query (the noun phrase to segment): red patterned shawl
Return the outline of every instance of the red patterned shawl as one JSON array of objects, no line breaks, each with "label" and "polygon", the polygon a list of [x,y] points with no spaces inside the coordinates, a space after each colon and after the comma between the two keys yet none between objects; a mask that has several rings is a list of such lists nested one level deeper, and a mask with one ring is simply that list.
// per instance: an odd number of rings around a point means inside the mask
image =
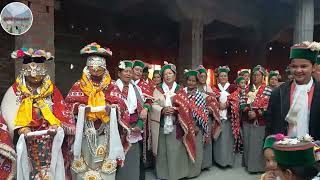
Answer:
[{"label": "red patterned shawl", "polygon": [[[179,108],[177,109],[179,118],[178,119],[179,123],[182,128],[184,133],[182,138],[190,159],[195,162],[196,154],[196,148],[195,143],[196,145],[195,136],[195,123],[192,117],[192,108],[189,103],[188,96],[181,86],[175,93],[176,93],[172,100],[173,106]],[[164,94],[164,92],[161,87],[157,87],[158,90],[163,94]]]},{"label": "red patterned shawl", "polygon": [[146,99],[151,99],[149,98],[153,96],[154,86],[150,81],[149,83],[142,79],[140,79],[137,85],[141,88],[142,92]]},{"label": "red patterned shawl", "polygon": [[[118,107],[118,113],[120,117],[118,123],[119,123],[121,128],[119,128],[122,144],[126,153],[129,150],[130,144],[128,140],[129,120],[129,113],[126,106],[125,102],[123,101],[121,92],[113,80],[107,87],[104,91],[107,104],[116,104]],[[87,104],[88,102],[88,96],[85,95],[82,91],[80,87],[80,80],[73,85],[66,98],[66,104],[67,102],[69,107],[72,111],[74,115],[78,113],[78,106],[81,104]]]},{"label": "red patterned shawl", "polygon": [[235,152],[239,152],[240,151],[240,147],[242,143],[242,141],[240,133],[241,124],[240,123],[240,108],[239,97],[240,89],[238,89],[228,96],[228,103],[230,104],[231,110],[232,127],[232,131],[234,139],[234,150]]},{"label": "red patterned shawl", "polygon": [[[269,103],[269,98],[271,94],[272,90],[269,87],[264,84],[262,84],[259,88],[255,98],[251,105],[247,104],[248,98],[248,93],[250,92],[251,88],[250,86],[246,88],[246,90],[241,93],[240,100],[241,101],[240,104],[244,113],[248,113],[248,112],[250,109],[254,111],[257,115],[258,124],[261,125],[265,125],[265,120],[263,114],[264,111],[266,111]],[[243,116],[243,120],[244,120],[248,121],[247,116]],[[250,121],[253,122],[255,121]]]}]

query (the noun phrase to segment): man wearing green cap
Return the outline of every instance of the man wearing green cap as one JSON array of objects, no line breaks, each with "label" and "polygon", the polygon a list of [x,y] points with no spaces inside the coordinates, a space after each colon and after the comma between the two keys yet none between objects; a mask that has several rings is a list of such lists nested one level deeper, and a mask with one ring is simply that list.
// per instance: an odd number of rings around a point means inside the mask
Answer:
[{"label": "man wearing green cap", "polygon": [[268,110],[266,114],[267,123],[266,130],[266,135],[281,133],[291,136],[302,136],[305,134],[309,134],[317,140],[320,140],[320,120],[319,122],[320,114],[319,108],[320,104],[320,99],[319,95],[320,89],[320,84],[312,78],[312,74],[315,70],[315,64],[319,48],[319,43],[313,42],[314,43],[305,42],[304,43],[295,45],[291,48],[290,57],[290,67],[294,80],[288,81],[280,86],[280,87],[274,90],[270,98]]}]

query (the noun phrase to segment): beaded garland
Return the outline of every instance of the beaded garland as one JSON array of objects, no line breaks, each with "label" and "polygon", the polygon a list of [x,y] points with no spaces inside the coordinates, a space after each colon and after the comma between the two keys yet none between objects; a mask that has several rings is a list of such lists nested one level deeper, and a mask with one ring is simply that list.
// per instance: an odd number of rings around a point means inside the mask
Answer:
[{"label": "beaded garland", "polygon": [[48,135],[42,135],[40,136],[35,136],[35,137],[31,139],[27,139],[27,143],[29,159],[31,160],[31,165],[33,170],[31,171],[30,176],[31,179],[40,179],[38,178],[44,179],[49,177],[49,173],[51,158],[51,149],[53,140],[52,136]]}]

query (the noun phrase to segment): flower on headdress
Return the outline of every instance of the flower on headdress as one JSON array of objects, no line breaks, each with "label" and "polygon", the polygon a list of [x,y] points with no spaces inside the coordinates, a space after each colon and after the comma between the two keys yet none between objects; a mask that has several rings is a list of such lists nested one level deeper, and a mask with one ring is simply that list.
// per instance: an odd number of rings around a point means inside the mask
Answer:
[{"label": "flower on headdress", "polygon": [[112,57],[112,50],[111,52],[110,48],[106,48],[107,53],[111,55]]},{"label": "flower on headdress", "polygon": [[302,141],[307,142],[312,142],[313,140],[313,138],[308,134],[307,134],[299,139]]},{"label": "flower on headdress", "polygon": [[189,70],[187,69],[185,69],[184,72],[185,73],[189,72]]},{"label": "flower on headdress", "polygon": [[42,52],[40,50],[36,50],[34,53],[34,55],[41,55]]},{"label": "flower on headdress", "polygon": [[312,51],[320,51],[320,43],[313,41],[315,42],[304,41],[302,44],[306,46],[308,46],[306,47]]},{"label": "flower on headdress", "polygon": [[24,57],[25,53],[21,50],[18,50],[16,54],[17,56],[17,58],[21,58]]},{"label": "flower on headdress", "polygon": [[80,50],[80,54],[90,54],[95,53],[106,56],[107,55],[113,56],[112,55],[112,51],[108,48],[102,48],[101,45],[100,45],[95,42],[92,43],[87,45]]},{"label": "flower on headdress", "polygon": [[91,46],[91,48],[89,49],[96,51],[97,49],[97,47],[95,46]]},{"label": "flower on headdress", "polygon": [[312,43],[308,41],[305,41],[301,43],[304,44],[302,45],[308,46]]},{"label": "flower on headdress", "polygon": [[164,61],[164,65],[170,64],[166,61]]},{"label": "flower on headdress", "polygon": [[217,69],[217,74],[220,74],[222,72],[229,73],[230,72],[230,68],[227,66],[219,66]]},{"label": "flower on headdress", "polygon": [[26,48],[21,48],[22,51],[27,52],[29,50]]},{"label": "flower on headdress", "polygon": [[52,57],[51,53],[49,52],[47,52],[46,55],[48,59]]},{"label": "flower on headdress", "polygon": [[126,68],[125,63],[126,62],[122,61],[120,62],[118,67],[121,69],[125,69]]},{"label": "flower on headdress", "polygon": [[279,133],[275,135],[276,142],[277,141],[279,141],[284,139],[285,137],[283,134]]},{"label": "flower on headdress", "polygon": [[295,145],[299,143],[300,142],[299,139],[295,138],[284,138],[284,139],[277,142],[277,144],[286,145]]},{"label": "flower on headdress", "polygon": [[34,51],[31,47],[30,49],[29,47],[28,52],[30,55],[34,53]]}]

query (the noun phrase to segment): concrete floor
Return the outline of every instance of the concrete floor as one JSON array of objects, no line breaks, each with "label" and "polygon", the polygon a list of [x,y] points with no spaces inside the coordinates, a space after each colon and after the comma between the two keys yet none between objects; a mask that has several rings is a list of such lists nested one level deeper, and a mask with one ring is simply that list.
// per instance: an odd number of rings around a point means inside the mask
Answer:
[{"label": "concrete floor", "polygon": [[[245,171],[245,170],[241,165],[241,160],[242,158],[239,154],[236,159],[235,166],[232,168],[227,168],[223,169],[215,166],[211,168],[208,170],[202,172],[199,177],[193,178],[191,179],[194,180],[259,180],[261,175],[262,174],[256,174],[252,175]],[[146,173],[146,180],[155,180],[156,178],[154,174],[155,173],[150,171]]]}]

